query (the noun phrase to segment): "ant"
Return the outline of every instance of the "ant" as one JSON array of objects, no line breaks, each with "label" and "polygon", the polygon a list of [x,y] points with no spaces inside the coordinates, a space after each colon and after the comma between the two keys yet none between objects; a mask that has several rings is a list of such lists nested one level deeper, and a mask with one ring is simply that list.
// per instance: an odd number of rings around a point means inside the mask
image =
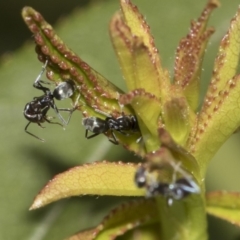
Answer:
[{"label": "ant", "polygon": [[[40,73],[36,79],[33,85],[34,88],[44,91],[44,95],[38,97],[34,97],[32,101],[26,104],[25,108],[23,113],[25,117],[29,122],[25,128],[25,132],[38,139],[43,142],[45,140],[38,137],[27,130],[29,125],[32,123],[37,123],[39,127],[45,128],[40,124],[46,121],[47,122],[53,124],[57,124],[61,126],[66,125],[69,123],[72,114],[76,107],[71,109],[65,108],[60,109],[55,105],[54,98],[58,100],[65,99],[71,97],[74,93],[76,89],[74,82],[70,79],[60,83],[54,90],[53,92],[48,88],[44,87],[41,83],[50,84],[41,80],[40,79],[46,68],[48,63],[47,59]],[[50,118],[46,115],[50,108],[54,109],[58,117],[62,123],[54,122],[50,121]],[[58,111],[66,111],[70,112],[69,116],[66,122]]]},{"label": "ant", "polygon": [[[111,136],[112,137],[108,140],[117,146],[118,142],[114,133],[114,130],[121,133],[125,135],[127,135],[128,134],[124,131],[139,131],[139,128],[137,120],[135,116],[131,115],[124,115],[117,118],[114,118],[109,116],[104,120],[100,118],[96,117],[88,117],[83,119],[82,123],[86,129],[85,137],[88,139],[92,138],[102,133],[105,133],[110,130]],[[93,134],[89,136],[88,135],[88,131],[94,132],[93,133]]]},{"label": "ant", "polygon": [[[190,194],[194,193],[196,194],[200,192],[200,188],[199,187],[191,177],[191,176],[187,174],[184,170],[179,167],[180,164],[176,164],[178,165],[173,167],[175,167],[175,171],[173,175],[173,179],[171,183],[153,181],[150,183],[148,183],[148,174],[143,166],[140,166],[137,171],[135,175],[135,181],[136,185],[140,188],[146,187],[147,189],[147,196],[151,197],[152,196],[156,196],[154,195],[160,194],[167,198],[167,202],[168,206],[172,205],[174,200],[180,200],[186,197]],[[182,177],[176,180],[176,172],[180,172],[182,175]]]}]

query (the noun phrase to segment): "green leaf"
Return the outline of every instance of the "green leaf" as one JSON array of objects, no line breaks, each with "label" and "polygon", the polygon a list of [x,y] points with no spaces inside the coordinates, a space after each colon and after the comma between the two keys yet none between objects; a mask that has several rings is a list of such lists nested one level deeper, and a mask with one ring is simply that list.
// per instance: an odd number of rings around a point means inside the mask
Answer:
[{"label": "green leaf", "polygon": [[[111,211],[105,218],[96,228],[86,231],[81,232],[69,238],[68,240],[80,239],[84,239],[89,240],[99,240],[114,239],[118,236],[122,235],[126,232],[137,227],[154,224],[158,219],[158,215],[154,199],[142,200],[133,201],[122,204],[116,208]],[[151,229],[151,230],[157,231],[159,235],[159,229]]]},{"label": "green leaf", "polygon": [[103,195],[126,196],[144,196],[144,190],[137,188],[134,182],[134,178],[137,167],[137,165],[131,164],[125,164],[121,162],[115,163],[103,162],[97,162],[90,164],[86,164],[82,166],[75,167],[54,177],[41,191],[37,196],[34,201],[30,209],[35,209],[43,206],[57,200],[68,197],[75,196],[90,194],[91,195]]},{"label": "green leaf", "polygon": [[160,107],[161,105],[159,100],[152,94],[147,92],[146,93],[144,89],[135,89],[135,90],[120,97],[119,102],[124,105],[126,105],[131,104],[131,105],[135,111],[136,116],[138,117],[139,125],[146,148],[146,151],[149,152],[153,151],[159,148],[160,143],[159,142],[158,131],[157,133],[158,125],[158,121],[161,109]]},{"label": "green leaf", "polygon": [[[125,23],[129,28],[131,32],[132,36],[136,36],[138,38],[142,41],[144,45],[140,48],[134,49],[132,50],[139,50],[133,54],[140,55],[141,53],[141,59],[145,59],[147,62],[147,67],[141,64],[141,68],[143,68],[143,76],[146,77],[146,71],[149,73],[152,68],[154,72],[150,73],[149,84],[146,85],[146,91],[155,94],[158,98],[162,98],[163,96],[167,94],[166,90],[169,86],[169,75],[167,71],[162,68],[159,55],[158,56],[158,51],[155,45],[154,40],[150,32],[150,29],[146,22],[144,18],[138,10],[139,9],[129,1],[125,0],[120,1],[123,16]],[[138,69],[139,73],[138,76],[141,75],[141,69]],[[155,88],[153,92],[149,89]],[[141,88],[141,86],[137,85],[137,88]],[[148,52],[144,48],[144,46],[147,48]],[[150,67],[151,62],[153,66]],[[156,74],[156,69],[157,71],[157,77]],[[129,90],[134,90],[133,88]],[[148,79],[146,78],[146,82]],[[128,79],[125,80],[128,81]],[[155,80],[154,78],[155,75]]]},{"label": "green leaf", "polygon": [[159,78],[158,70],[153,58],[151,51],[148,47],[144,42],[141,36],[134,35],[134,33],[132,33],[130,28],[119,13],[114,15],[111,21],[110,28],[110,33],[113,45],[121,66],[124,78],[127,84],[128,90],[131,91],[136,90],[134,89],[144,88],[146,92],[149,92],[153,94],[158,97],[160,96],[161,88],[161,82]]},{"label": "green leaf", "polygon": [[122,236],[118,237],[117,240],[135,240],[136,238],[140,238],[146,240],[159,240],[163,239],[159,236],[159,223],[155,223],[155,224],[148,225],[139,227],[137,227],[134,229],[127,232]]},{"label": "green leaf", "polygon": [[174,91],[174,89],[173,88],[170,95],[163,105],[162,112],[162,119],[163,125],[165,125],[166,130],[170,133],[172,137],[179,145],[184,146],[189,136],[190,131],[192,126],[195,119],[195,115],[191,110],[189,106],[185,97],[180,94],[176,93],[179,91]]},{"label": "green leaf", "polygon": [[237,226],[240,226],[240,193],[238,192],[217,191],[215,192],[211,192],[207,194],[206,201],[206,205],[207,205],[206,209],[207,213],[214,216],[225,220]]},{"label": "green leaf", "polygon": [[175,201],[171,207],[166,204],[165,199],[159,197],[157,200],[159,210],[160,218],[160,226],[162,235],[162,239],[167,240],[175,239],[194,240],[198,240],[207,239],[206,232],[207,224],[206,220],[206,216],[204,212],[204,201],[201,195],[197,194],[193,194],[188,197],[180,201]]}]

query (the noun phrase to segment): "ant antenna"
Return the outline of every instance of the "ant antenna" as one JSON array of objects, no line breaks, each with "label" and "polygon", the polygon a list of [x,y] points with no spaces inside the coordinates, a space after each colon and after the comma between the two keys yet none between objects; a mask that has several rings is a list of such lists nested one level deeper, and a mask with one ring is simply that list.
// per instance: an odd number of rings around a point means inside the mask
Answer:
[{"label": "ant antenna", "polygon": [[40,80],[41,77],[46,69],[48,62],[48,58],[45,62],[45,63],[42,67],[42,69],[40,73],[37,77],[34,83],[35,84],[37,84]]}]

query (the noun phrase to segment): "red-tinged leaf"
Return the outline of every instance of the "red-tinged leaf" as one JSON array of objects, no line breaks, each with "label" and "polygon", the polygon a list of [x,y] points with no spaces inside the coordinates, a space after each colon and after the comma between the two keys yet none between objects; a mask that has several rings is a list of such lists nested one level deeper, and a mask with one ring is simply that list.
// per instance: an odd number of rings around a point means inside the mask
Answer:
[{"label": "red-tinged leaf", "polygon": [[228,80],[232,79],[236,74],[237,68],[239,63],[240,49],[240,7],[235,16],[232,20],[228,31],[221,41],[217,57],[216,57],[213,71],[213,75],[206,95],[202,111],[206,114],[213,109],[218,97],[220,92],[223,91]]},{"label": "red-tinged leaf", "polygon": [[[143,43],[149,51],[149,55],[151,58],[151,62],[155,65],[158,72],[158,78],[152,83],[157,89],[159,86],[159,89],[153,91],[154,94],[157,90],[160,94],[155,95],[160,98],[160,97],[164,98],[168,92],[167,90],[168,90],[170,84],[170,80],[168,71],[162,69],[160,58],[158,54],[158,51],[155,45],[154,40],[150,32],[150,28],[147,24],[143,16],[139,12],[137,7],[132,4],[130,0],[122,0],[120,1],[121,5],[122,13],[125,23],[130,29],[131,33],[133,37],[135,36],[139,38]],[[147,58],[146,54],[145,57]]]},{"label": "red-tinged leaf", "polygon": [[[66,46],[62,40],[55,33],[51,25],[48,24],[40,14],[30,7],[25,7],[22,12],[22,15],[25,22],[34,35],[34,38],[37,45],[36,49],[39,59],[44,62],[47,58],[49,61],[47,69],[47,75],[49,79],[57,82],[71,78],[76,84],[81,94],[80,103],[80,109],[84,112],[86,116],[98,114],[93,110],[97,109],[103,112],[113,115],[119,115],[123,112],[118,103],[119,95],[123,93],[123,92],[93,69]],[[124,109],[125,114],[133,114],[132,110],[128,108]]]},{"label": "red-tinged leaf", "polygon": [[160,96],[161,91],[158,72],[157,67],[152,57],[150,50],[146,46],[141,38],[135,35],[133,36],[129,27],[125,23],[120,13],[116,13],[113,17],[110,24],[110,33],[112,41],[114,48],[119,60],[123,74],[124,78],[126,81],[129,92],[130,91],[140,88],[144,88],[146,92],[150,92],[156,96]]},{"label": "red-tinged leaf", "polygon": [[137,7],[138,6],[133,5],[130,0],[121,0],[120,2],[123,16],[126,24],[130,29],[132,36],[136,36],[142,39],[144,44],[149,50],[155,61],[158,62],[160,61],[157,50],[154,43],[154,40],[150,32],[150,28],[147,24],[144,18],[139,11]]},{"label": "red-tinged leaf", "polygon": [[60,199],[69,197],[73,196],[84,195],[88,194],[91,195],[104,195],[127,196],[144,196],[144,190],[137,188],[134,182],[134,178],[137,166],[133,164],[120,162],[114,163],[103,161],[105,162],[97,162],[90,164],[86,164],[81,166],[75,167],[67,171],[57,175],[45,186],[37,196],[34,201],[30,209],[35,209]]},{"label": "red-tinged leaf", "polygon": [[218,56],[215,62],[213,76],[201,111],[194,127],[196,131],[189,143],[189,148],[198,161],[203,165],[203,176],[205,173],[205,166],[220,147],[239,126],[240,124],[240,91],[239,76],[235,76],[239,60],[240,52],[240,8],[231,23],[229,30],[221,42]]},{"label": "red-tinged leaf", "polygon": [[132,106],[139,121],[139,125],[141,130],[141,132],[146,149],[147,153],[148,152],[158,149],[160,145],[158,136],[157,129],[160,123],[159,124],[159,120],[161,109],[161,105],[159,100],[152,94],[147,92],[146,93],[144,89],[137,89],[133,91],[120,97],[119,102],[124,105],[124,106],[129,104]]},{"label": "red-tinged leaf", "polygon": [[206,199],[206,205],[207,205],[206,209],[207,213],[214,216],[225,220],[235,225],[240,226],[240,193],[238,192],[216,191],[218,192],[211,192],[207,194]]},{"label": "red-tinged leaf", "polygon": [[133,70],[133,65],[132,52],[131,52],[135,39],[131,34],[129,27],[123,22],[121,17],[119,13],[116,13],[111,20],[109,28],[109,32],[111,37],[112,42],[120,64],[124,79],[128,79],[126,82],[127,86],[129,90],[135,88],[135,74]]},{"label": "red-tinged leaf", "polygon": [[86,230],[76,234],[66,239],[67,240],[93,240],[95,237],[97,233],[97,229],[95,228],[87,230]]},{"label": "red-tinged leaf", "polygon": [[211,35],[214,31],[212,28],[206,29],[207,23],[211,13],[219,4],[217,0],[210,0],[197,21],[193,21],[188,35],[180,41],[180,43],[177,49],[175,65],[174,83],[181,86],[192,110],[196,111],[199,104],[200,85],[199,82],[200,79],[202,62],[208,40]]},{"label": "red-tinged leaf", "polygon": [[[158,214],[155,201],[154,199],[149,199],[145,200],[141,199],[142,200],[133,201],[125,203],[119,206],[110,212],[106,218],[95,228],[90,230],[81,232],[68,239],[70,240],[74,240],[74,239],[78,240],[83,239],[82,237],[89,233],[88,238],[84,238],[87,240],[101,240],[114,239],[118,236],[122,235],[126,232],[139,227],[140,231],[142,226],[153,224],[158,221]],[[154,231],[157,231],[158,234],[160,234],[159,229],[154,228]]]}]

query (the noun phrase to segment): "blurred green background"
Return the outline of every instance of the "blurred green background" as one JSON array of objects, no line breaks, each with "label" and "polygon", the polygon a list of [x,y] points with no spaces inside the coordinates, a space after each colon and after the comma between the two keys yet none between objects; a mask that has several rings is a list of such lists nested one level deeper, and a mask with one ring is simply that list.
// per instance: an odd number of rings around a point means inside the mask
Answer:
[{"label": "blurred green background", "polygon": [[[84,137],[84,130],[81,124],[82,115],[78,112],[74,114],[69,125],[64,132],[60,126],[45,124],[46,128],[41,130],[35,123],[30,125],[29,130],[38,136],[44,138],[46,142],[42,143],[26,134],[23,130],[28,121],[23,117],[22,112],[26,103],[42,93],[32,87],[33,82],[41,69],[41,63],[37,60],[32,35],[25,25],[21,18],[21,8],[27,5],[31,6],[43,14],[46,20],[54,26],[59,36],[66,42],[69,47],[94,68],[121,88],[126,89],[119,68],[108,34],[108,26],[110,18],[119,7],[117,0],[88,1],[64,0],[55,1],[51,0],[34,1],[21,0],[17,1],[0,1],[0,52],[2,56],[0,64],[0,100],[0,130],[0,152],[1,156],[0,179],[0,239],[8,240],[19,239],[23,240],[62,239],[81,229],[96,225],[110,208],[127,199],[125,198],[88,196],[71,198],[67,200],[63,200],[36,211],[27,211],[34,197],[47,182],[56,174],[82,163],[106,159],[113,161],[117,160],[134,161],[135,157],[119,146],[112,146],[103,135],[87,141]],[[133,0],[145,17],[150,26],[162,59],[163,66],[173,72],[175,50],[179,41],[188,31],[191,19],[197,19],[206,1],[188,0],[181,1],[177,0]],[[207,189],[212,190],[222,189],[240,191],[240,134],[234,134],[219,151],[212,161],[207,174]],[[204,62],[202,76],[202,92],[204,93],[210,78],[214,60],[221,39],[229,26],[230,20],[235,14],[238,8],[239,0],[222,0],[220,8],[214,11],[209,25],[216,27],[216,31],[210,41]],[[240,239],[240,230],[229,224],[211,217],[209,221],[209,227],[210,239]],[[62,103],[57,102],[57,106],[69,106],[70,102],[66,100]]]}]

